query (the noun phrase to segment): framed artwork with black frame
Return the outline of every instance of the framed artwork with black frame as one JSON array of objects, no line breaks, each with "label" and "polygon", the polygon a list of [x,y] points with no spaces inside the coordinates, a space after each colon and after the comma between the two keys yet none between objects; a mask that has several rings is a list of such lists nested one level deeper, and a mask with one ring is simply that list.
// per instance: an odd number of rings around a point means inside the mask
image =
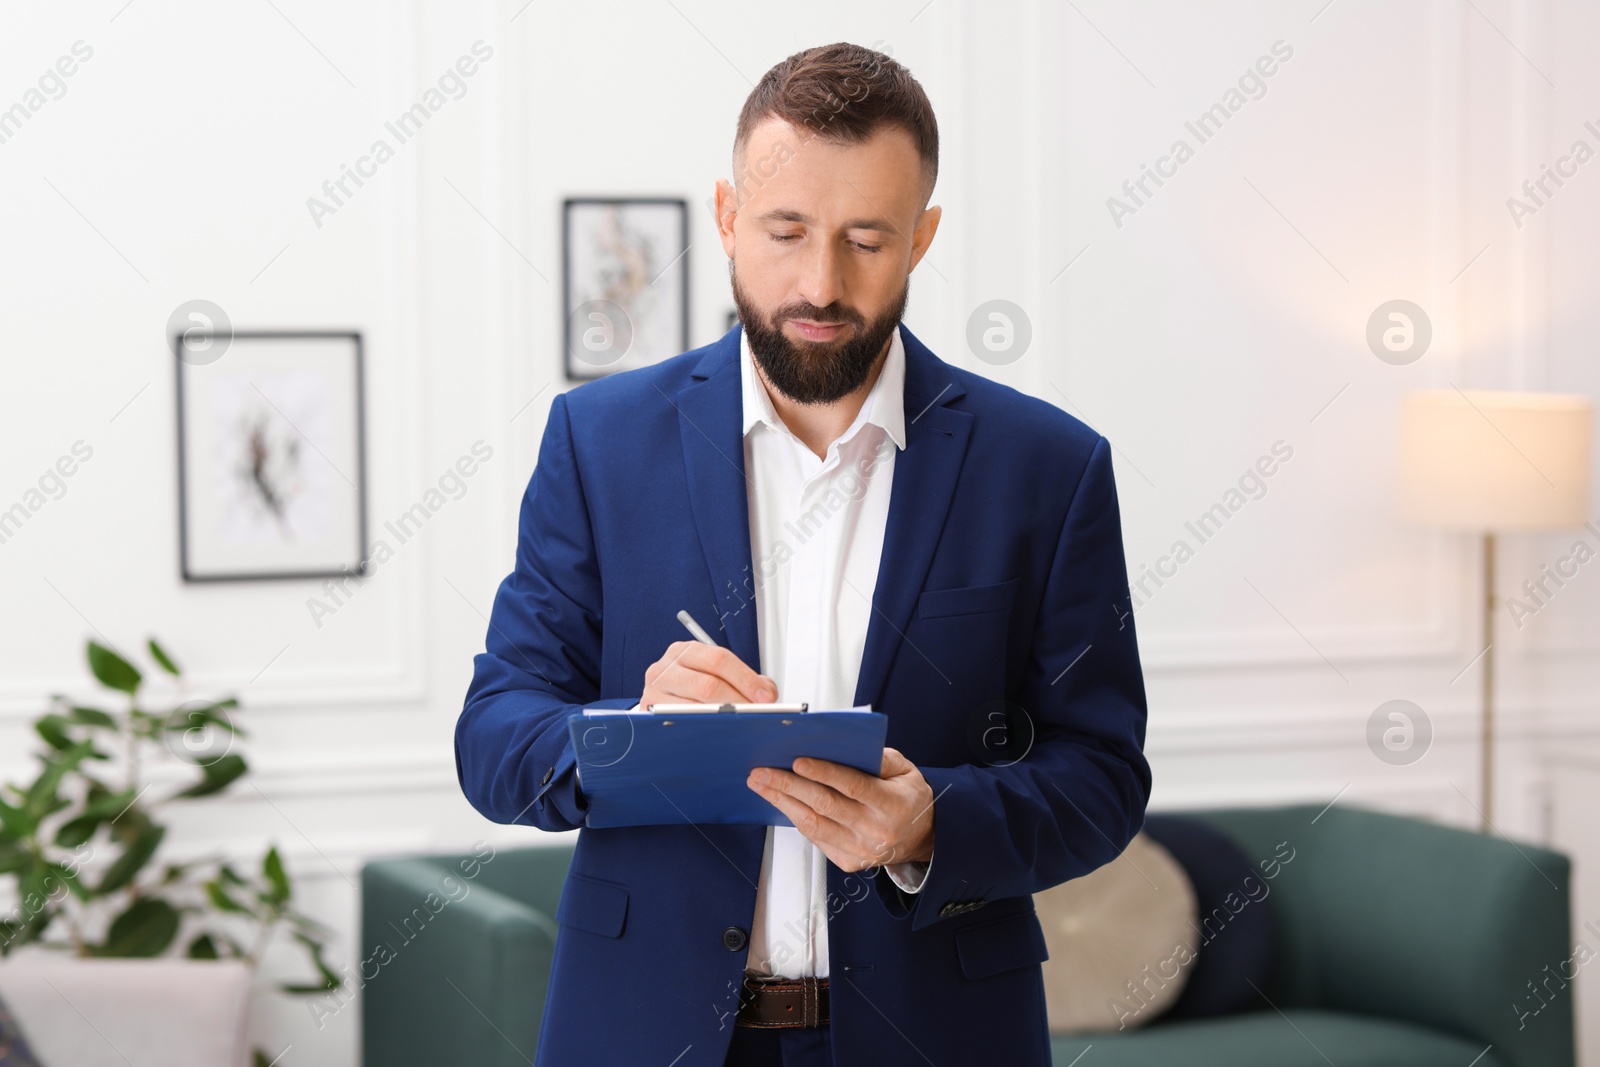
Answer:
[{"label": "framed artwork with black frame", "polygon": [[689,314],[688,203],[683,198],[567,198],[563,205],[563,348],[567,378],[582,381],[653,364],[689,349]]},{"label": "framed artwork with black frame", "polygon": [[366,574],[366,514],[362,334],[349,331],[231,331],[223,334],[191,329],[171,336],[176,363],[180,571],[185,582],[324,578]]}]

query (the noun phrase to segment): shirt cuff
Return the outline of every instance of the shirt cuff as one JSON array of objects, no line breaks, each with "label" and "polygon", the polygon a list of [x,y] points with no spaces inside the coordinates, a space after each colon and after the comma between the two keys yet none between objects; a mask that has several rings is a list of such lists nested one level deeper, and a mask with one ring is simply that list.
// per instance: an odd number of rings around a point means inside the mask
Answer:
[{"label": "shirt cuff", "polygon": [[929,861],[912,861],[904,863],[886,865],[885,869],[891,878],[902,891],[912,894],[920,892],[925,882],[931,863],[931,855]]}]

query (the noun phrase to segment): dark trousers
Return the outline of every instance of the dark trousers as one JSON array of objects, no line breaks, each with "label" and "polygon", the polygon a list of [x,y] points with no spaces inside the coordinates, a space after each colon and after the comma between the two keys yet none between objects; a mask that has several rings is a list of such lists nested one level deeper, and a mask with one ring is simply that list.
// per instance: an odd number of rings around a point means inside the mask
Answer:
[{"label": "dark trousers", "polygon": [[724,1062],[725,1067],[832,1067],[831,1027],[762,1029],[736,1026],[727,1057]]}]

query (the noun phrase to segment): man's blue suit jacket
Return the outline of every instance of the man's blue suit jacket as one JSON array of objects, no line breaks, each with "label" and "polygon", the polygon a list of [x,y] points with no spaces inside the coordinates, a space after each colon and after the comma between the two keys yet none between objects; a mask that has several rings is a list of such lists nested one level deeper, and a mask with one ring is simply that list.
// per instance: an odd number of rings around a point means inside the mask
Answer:
[{"label": "man's blue suit jacket", "polygon": [[[920,894],[904,894],[881,868],[827,871],[832,1043],[837,1067],[995,1064],[1049,1067],[1041,966],[1048,954],[1031,895],[1112,861],[1141,828],[1152,779],[1143,751],[1147,709],[1129,598],[1111,453],[1106,438],[1053,405],[942,361],[903,327],[907,445],[895,460],[890,510],[855,700],[889,716],[887,742],[917,765],[934,791],[935,858]],[[588,829],[565,718],[582,707],[630,708],[641,695],[646,668],[685,635],[675,613],[685,607],[753,669],[760,669],[741,426],[740,327],[714,343],[651,366],[587,383],[555,398],[522,506],[514,569],[501,585],[454,737],[459,782],[472,805],[488,819],[557,831],[582,828],[557,912],[559,927],[536,1064],[716,1067],[727,1052],[748,946],[740,936],[751,928],[766,827],[719,825]]]}]

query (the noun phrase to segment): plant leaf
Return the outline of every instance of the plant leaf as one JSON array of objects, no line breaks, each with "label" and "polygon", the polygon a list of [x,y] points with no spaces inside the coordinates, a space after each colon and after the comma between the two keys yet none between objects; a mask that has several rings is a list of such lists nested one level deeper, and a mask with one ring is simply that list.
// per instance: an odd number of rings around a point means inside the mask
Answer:
[{"label": "plant leaf", "polygon": [[[22,807],[14,806],[0,799],[0,826],[6,839],[19,840],[31,836],[36,826],[35,821],[30,818]],[[25,800],[27,795],[12,785],[12,793],[17,793]]]},{"label": "plant leaf", "polygon": [[22,923],[11,919],[0,920],[0,934],[4,935],[0,942],[0,956],[8,955],[10,951],[40,939],[53,918],[53,912],[45,911]]},{"label": "plant leaf", "polygon": [[165,865],[163,876],[160,884],[166,885],[179,880],[192,864],[186,863],[169,863]]},{"label": "plant leaf", "polygon": [[91,839],[100,824],[103,820],[103,816],[80,815],[61,825],[55,836],[55,843],[59,848],[74,849]]},{"label": "plant leaf", "polygon": [[57,750],[69,749],[75,742],[67,731],[70,724],[68,718],[59,714],[46,714],[34,722],[34,729],[44,741]]},{"label": "plant leaf", "polygon": [[327,942],[335,935],[335,931],[327,925],[310,917],[286,908],[283,918],[292,926],[294,930],[306,936]]},{"label": "plant leaf", "polygon": [[59,877],[53,877],[52,865],[31,856],[32,862],[17,875],[17,900],[20,907],[12,912],[21,916],[28,922],[38,924],[41,932],[60,911],[60,899],[54,895],[62,883]]},{"label": "plant leaf", "polygon": [[231,897],[218,881],[206,882],[206,890],[208,898],[217,909],[226,912],[242,914],[253,914],[250,910]]},{"label": "plant leaf", "polygon": [[187,951],[187,957],[194,959],[209,959],[214,960],[220,958],[215,942],[209,933],[204,933],[194,938],[189,945]]},{"label": "plant leaf", "polygon": [[105,686],[133,695],[143,680],[140,672],[116,652],[90,639],[88,643],[88,661],[93,675]]},{"label": "plant leaf", "polygon": [[152,657],[163,670],[176,677],[181,675],[181,671],[174,661],[152,636],[148,641],[147,646]]},{"label": "plant leaf", "polygon": [[176,909],[169,903],[158,898],[143,898],[134,903],[111,923],[105,943],[96,950],[96,955],[108,957],[126,958],[130,957],[147,958],[158,956],[171,944],[177,934],[180,917]]},{"label": "plant leaf", "polygon": [[19,845],[8,841],[0,840],[0,874],[8,874],[18,871],[32,863],[32,856],[27,850]]},{"label": "plant leaf", "polygon": [[238,708],[239,702],[235,697],[221,700],[202,705],[181,708],[182,715],[176,713],[181,709],[176,709],[164,719],[164,728],[170,732],[185,731],[207,723],[213,724],[241,737],[246,736],[245,731],[232,722],[231,718],[219,713],[225,710]]},{"label": "plant leaf", "polygon": [[240,755],[230,754],[221,757],[214,762],[203,766],[203,778],[193,786],[174,794],[174,798],[181,797],[201,797],[221,791],[247,771],[247,765]]},{"label": "plant leaf", "polygon": [[92,742],[85,741],[77,743],[53,757],[41,757],[45,768],[24,797],[24,811],[36,822],[68,803],[57,796],[57,791],[63,777],[89,754],[93,747]]},{"label": "plant leaf", "polygon": [[85,725],[111,729],[115,731],[120,731],[120,726],[114,717],[100,709],[82,706],[71,706],[69,716],[71,720]]},{"label": "plant leaf", "polygon": [[263,860],[262,871],[271,888],[270,901],[274,904],[282,904],[287,902],[291,895],[291,888],[280,855],[274,845],[268,851]]},{"label": "plant leaf", "polygon": [[128,884],[149,860],[159,846],[166,831],[165,827],[146,823],[107,870],[96,892],[102,895],[117,890]]},{"label": "plant leaf", "polygon": [[51,862],[49,866],[49,872],[61,880],[80,901],[88,902],[90,898],[90,891],[82,883],[75,872],[58,863]]},{"label": "plant leaf", "polygon": [[[323,957],[324,946],[320,941],[301,933],[296,933],[292,936],[304,945],[310,953],[314,964],[323,979],[322,990],[331,990],[340,988],[343,984],[343,979],[328,966]],[[314,990],[317,987],[308,987]]]},{"label": "plant leaf", "polygon": [[85,805],[82,815],[92,815],[102,818],[120,816],[137,797],[136,790],[128,789],[112,793],[97,794]]}]

